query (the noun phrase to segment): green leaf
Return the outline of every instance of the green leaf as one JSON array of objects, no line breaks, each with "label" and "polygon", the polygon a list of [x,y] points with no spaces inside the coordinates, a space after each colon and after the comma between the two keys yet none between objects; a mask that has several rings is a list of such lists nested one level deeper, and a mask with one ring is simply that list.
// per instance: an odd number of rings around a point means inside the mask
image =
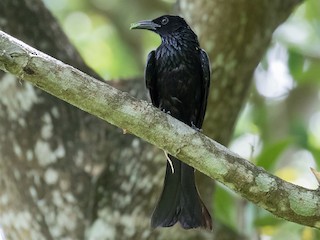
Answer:
[{"label": "green leaf", "polygon": [[267,214],[267,215],[257,218],[254,222],[255,226],[259,227],[268,226],[274,226],[279,225],[279,224],[284,222],[285,221],[279,218],[278,218],[271,214]]},{"label": "green leaf", "polygon": [[294,137],[295,141],[296,144],[301,147],[307,149],[309,144],[308,136],[308,132],[306,127],[303,121],[297,118],[298,119],[295,119],[291,120],[290,125],[290,134]]},{"label": "green leaf", "polygon": [[299,83],[312,83],[317,84],[319,83],[320,75],[320,61],[316,59],[308,59],[307,64],[308,62],[307,67],[305,67],[304,71],[299,77],[299,79],[297,79]]},{"label": "green leaf", "polygon": [[236,216],[236,212],[237,212],[235,204],[235,200],[231,193],[222,187],[217,184],[216,190],[215,191],[214,204],[214,208],[215,218],[217,219],[226,225],[235,230],[237,229]]},{"label": "green leaf", "polygon": [[305,7],[306,5],[305,18],[311,22],[318,21],[320,20],[319,13],[320,15],[320,1],[318,0],[310,0],[306,2]]},{"label": "green leaf", "polygon": [[316,163],[317,163],[318,167],[320,166],[320,149],[311,145],[312,144],[309,144],[307,149],[311,152],[314,158]]},{"label": "green leaf", "polygon": [[256,160],[256,165],[260,166],[269,171],[271,170],[275,163],[278,158],[283,151],[292,143],[292,139],[284,139],[277,142],[273,143],[272,143],[264,147],[262,151],[259,155]]},{"label": "green leaf", "polygon": [[282,240],[286,239],[295,240],[301,240],[301,234],[304,226],[300,225],[294,223],[286,222],[282,224],[281,224],[278,229],[276,233],[271,239],[274,240]]},{"label": "green leaf", "polygon": [[305,61],[303,56],[301,54],[291,50],[289,52],[288,66],[290,71],[290,73],[296,80],[300,79],[303,72],[304,61]]}]

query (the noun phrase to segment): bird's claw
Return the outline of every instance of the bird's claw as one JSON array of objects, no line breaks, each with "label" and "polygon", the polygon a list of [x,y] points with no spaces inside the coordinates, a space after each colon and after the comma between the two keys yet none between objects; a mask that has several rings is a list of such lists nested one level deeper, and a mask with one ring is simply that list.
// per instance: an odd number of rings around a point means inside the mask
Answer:
[{"label": "bird's claw", "polygon": [[171,115],[171,113],[168,109],[168,112],[166,109],[162,109],[161,111],[170,115]]},{"label": "bird's claw", "polygon": [[195,125],[192,121],[191,123],[191,127],[195,130],[201,132],[202,132],[202,129],[195,126]]}]

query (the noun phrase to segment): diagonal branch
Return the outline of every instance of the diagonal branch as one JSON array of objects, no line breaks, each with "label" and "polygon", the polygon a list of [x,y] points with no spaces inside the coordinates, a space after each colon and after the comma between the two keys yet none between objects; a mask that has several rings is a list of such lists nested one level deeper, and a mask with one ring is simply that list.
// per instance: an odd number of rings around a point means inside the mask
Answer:
[{"label": "diagonal branch", "polygon": [[42,53],[26,45],[20,41],[0,31],[0,69],[11,73],[20,78],[29,82],[55,96],[114,125],[124,129],[177,157],[207,175],[221,182],[244,197],[269,211],[275,215],[290,221],[313,227],[320,228],[320,195],[318,190],[310,190],[287,182],[271,174],[236,155],[223,146],[168,115],[160,111],[147,102],[135,98],[87,75],[76,69]]}]

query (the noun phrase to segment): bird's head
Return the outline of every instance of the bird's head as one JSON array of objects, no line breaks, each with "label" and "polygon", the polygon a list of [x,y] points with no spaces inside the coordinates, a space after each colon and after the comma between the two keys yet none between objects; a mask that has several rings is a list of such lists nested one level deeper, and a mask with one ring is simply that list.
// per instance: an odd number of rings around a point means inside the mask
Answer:
[{"label": "bird's head", "polygon": [[178,16],[169,15],[165,15],[152,20],[146,20],[140,21],[136,23],[131,24],[131,25],[130,29],[146,29],[154,32],[160,35],[161,36],[167,36],[175,33],[181,31],[181,29],[189,28],[190,29],[188,25],[183,18],[182,18]]}]

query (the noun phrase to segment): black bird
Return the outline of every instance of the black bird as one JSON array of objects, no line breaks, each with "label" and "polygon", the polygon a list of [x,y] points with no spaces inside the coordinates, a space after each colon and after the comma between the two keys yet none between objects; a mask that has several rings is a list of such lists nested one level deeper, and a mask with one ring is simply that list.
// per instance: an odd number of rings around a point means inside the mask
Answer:
[{"label": "black bird", "polygon": [[[165,15],[153,20],[144,20],[131,25],[131,29],[145,29],[150,30],[160,35],[161,39],[161,44],[157,49],[150,52],[148,56],[145,72],[145,77],[146,85],[150,93],[152,104],[156,107],[168,113],[174,117],[197,130],[201,129],[205,114],[210,82],[210,66],[209,59],[205,51],[200,48],[197,36],[191,29],[182,17],[177,16]],[[201,227],[208,229],[212,229],[212,223],[211,216],[200,198],[195,182],[194,169],[190,166],[182,162],[169,154],[167,165],[163,191],[156,207],[153,213],[151,223],[152,227],[170,227],[179,221],[183,228],[187,229]]]}]

